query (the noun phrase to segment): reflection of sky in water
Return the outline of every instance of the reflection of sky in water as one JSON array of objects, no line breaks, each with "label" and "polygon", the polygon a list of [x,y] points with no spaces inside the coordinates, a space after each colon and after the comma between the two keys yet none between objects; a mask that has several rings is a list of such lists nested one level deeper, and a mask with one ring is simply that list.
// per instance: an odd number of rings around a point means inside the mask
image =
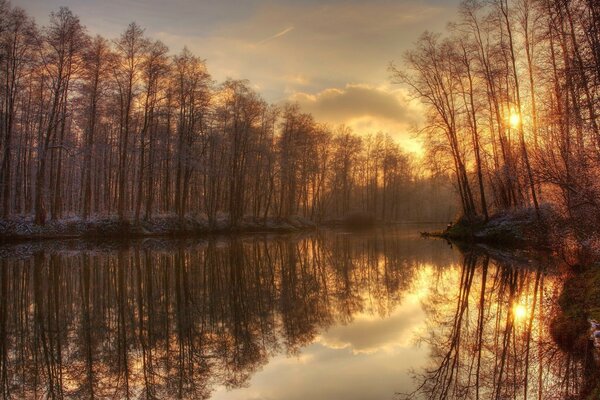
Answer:
[{"label": "reflection of sky in water", "polygon": [[[322,237],[265,240],[260,238],[190,244],[133,243],[125,250],[102,253],[82,242],[76,249],[53,247],[19,261],[11,260],[5,269],[9,301],[0,320],[8,324],[7,333],[21,332],[22,340],[0,340],[8,360],[3,376],[16,384],[10,389],[12,398],[33,398],[53,387],[64,392],[66,398],[158,398],[189,398],[225,400],[272,399],[394,399],[394,394],[411,392],[418,385],[420,398],[449,399],[532,398],[567,398],[595,382],[596,375],[581,375],[590,368],[577,353],[564,353],[552,339],[574,323],[555,304],[563,283],[554,276],[545,256],[536,261],[526,252],[497,261],[485,253],[452,251],[443,241],[424,241],[417,236],[394,232],[345,235],[330,232]],[[583,335],[588,323],[583,319]]]},{"label": "reflection of sky in water", "polygon": [[420,302],[428,292],[427,286],[430,282],[430,268],[425,268],[395,310],[383,317],[369,312],[355,314],[352,322],[346,325],[336,325],[321,333],[313,343],[301,349],[298,355],[277,355],[260,371],[255,374],[244,388],[229,390],[221,386],[216,388],[211,398],[217,400],[328,399],[393,399],[396,392],[411,392],[415,385],[409,371],[424,368],[428,360],[428,346],[416,343],[416,336],[425,329],[425,315]]}]

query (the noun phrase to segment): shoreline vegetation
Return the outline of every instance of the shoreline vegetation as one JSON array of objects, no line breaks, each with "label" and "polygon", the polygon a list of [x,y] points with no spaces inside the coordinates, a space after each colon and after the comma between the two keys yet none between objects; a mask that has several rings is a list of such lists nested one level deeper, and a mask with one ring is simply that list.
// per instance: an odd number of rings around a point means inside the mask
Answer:
[{"label": "shoreline vegetation", "polygon": [[123,220],[117,217],[107,217],[85,220],[76,217],[49,222],[43,226],[35,224],[33,218],[27,217],[4,220],[0,220],[0,242],[20,241],[51,240],[57,239],[78,238],[110,239],[115,238],[134,238],[170,236],[189,237],[212,234],[235,233],[255,233],[263,232],[284,233],[316,229],[316,223],[301,217],[273,218],[260,219],[245,218],[232,225],[227,217],[218,218],[211,224],[205,216],[180,218],[176,216],[165,215],[146,220]]},{"label": "shoreline vegetation", "polygon": [[426,158],[432,165],[452,171],[462,217],[442,231],[422,232],[422,236],[441,238],[461,246],[483,245],[510,249],[543,250],[565,264],[558,288],[561,297],[555,306],[559,314],[551,321],[551,333],[554,340],[575,359],[584,360],[587,386],[571,398],[598,399],[600,395],[600,182],[600,115],[597,110],[600,99],[600,15],[597,1],[523,1],[462,1],[457,16],[442,33],[425,32],[401,60],[390,65],[393,82],[409,87],[409,93],[423,105],[425,121],[418,129],[424,140]]},{"label": "shoreline vegetation", "polygon": [[0,242],[32,241],[41,240],[57,240],[74,238],[91,239],[134,238],[159,237],[184,237],[189,238],[206,235],[221,234],[281,233],[307,232],[322,228],[364,229],[401,224],[418,224],[422,222],[404,221],[381,221],[370,213],[356,212],[343,217],[316,222],[300,216],[256,218],[249,216],[241,219],[234,225],[227,215],[220,215],[212,222],[204,215],[188,216],[181,218],[175,215],[156,216],[151,219],[123,220],[117,216],[99,217],[86,220],[76,217],[52,221],[42,226],[35,223],[33,216],[25,216],[4,220],[0,219]]},{"label": "shoreline vegetation", "polygon": [[553,206],[549,204],[542,204],[537,210],[533,207],[527,207],[511,210],[505,210],[492,214],[486,221],[482,216],[461,217],[447,225],[445,229],[434,231],[420,231],[422,238],[437,238],[444,239],[455,244],[460,247],[470,247],[478,245],[483,245],[487,248],[516,251],[522,249],[540,250],[549,253],[553,253],[575,269],[582,265],[590,266],[595,265],[600,265],[600,235],[593,230],[592,224],[584,224],[575,221],[565,216]]}]

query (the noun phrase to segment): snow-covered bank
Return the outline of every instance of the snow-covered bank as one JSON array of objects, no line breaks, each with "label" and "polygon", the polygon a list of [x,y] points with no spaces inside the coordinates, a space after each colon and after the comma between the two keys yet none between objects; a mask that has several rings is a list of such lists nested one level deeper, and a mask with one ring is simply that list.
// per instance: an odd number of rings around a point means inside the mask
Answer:
[{"label": "snow-covered bank", "polygon": [[25,217],[8,220],[0,220],[0,241],[28,240],[83,237],[94,238],[169,236],[189,236],[216,233],[251,232],[292,232],[316,229],[316,224],[304,218],[297,216],[282,218],[269,218],[263,219],[245,218],[234,225],[225,215],[219,218],[211,224],[205,217],[190,217],[180,218],[176,216],[160,216],[147,220],[134,221],[128,220],[120,220],[115,217],[98,218],[87,220],[73,218],[54,221],[50,221],[44,226],[36,225],[31,217]]},{"label": "snow-covered bank", "polygon": [[550,206],[540,207],[539,214],[533,208],[526,208],[499,212],[493,215],[486,222],[481,218],[462,218],[443,231],[433,232],[422,232],[423,236],[439,237],[451,240],[490,244],[495,245],[525,247],[543,247],[548,248],[552,246],[557,237],[561,235],[560,228],[562,219]]}]

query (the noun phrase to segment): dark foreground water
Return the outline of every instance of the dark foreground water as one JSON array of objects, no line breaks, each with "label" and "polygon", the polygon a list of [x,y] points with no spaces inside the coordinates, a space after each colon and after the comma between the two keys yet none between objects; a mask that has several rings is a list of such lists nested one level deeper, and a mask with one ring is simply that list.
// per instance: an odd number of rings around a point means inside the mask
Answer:
[{"label": "dark foreground water", "polygon": [[44,242],[0,247],[0,385],[4,398],[68,398],[321,399],[396,399],[413,392],[414,398],[441,399],[560,399],[577,394],[589,383],[588,362],[556,344],[551,331],[559,309],[556,302],[561,290],[561,267],[545,256],[478,251],[461,252],[442,241],[421,239],[413,228],[347,234],[329,231],[303,236],[249,236],[233,238],[90,243],[78,241]]}]

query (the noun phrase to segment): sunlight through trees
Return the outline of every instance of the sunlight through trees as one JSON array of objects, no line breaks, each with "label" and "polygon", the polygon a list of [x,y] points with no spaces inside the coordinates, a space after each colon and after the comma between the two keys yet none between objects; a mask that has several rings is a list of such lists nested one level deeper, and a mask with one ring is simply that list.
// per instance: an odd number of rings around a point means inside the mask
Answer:
[{"label": "sunlight through trees", "polygon": [[531,207],[539,214],[540,204],[547,203],[571,219],[576,230],[584,229],[582,222],[596,221],[600,213],[600,185],[597,178],[600,167],[600,133],[597,108],[600,100],[600,2],[588,0],[563,1],[549,0],[465,0],[460,5],[459,18],[451,23],[444,34],[425,32],[402,61],[391,66],[394,81],[410,87],[412,94],[426,106],[426,123],[422,130],[429,158],[443,169],[452,171],[461,202],[462,212],[469,219],[482,215],[487,220],[489,212]]}]

